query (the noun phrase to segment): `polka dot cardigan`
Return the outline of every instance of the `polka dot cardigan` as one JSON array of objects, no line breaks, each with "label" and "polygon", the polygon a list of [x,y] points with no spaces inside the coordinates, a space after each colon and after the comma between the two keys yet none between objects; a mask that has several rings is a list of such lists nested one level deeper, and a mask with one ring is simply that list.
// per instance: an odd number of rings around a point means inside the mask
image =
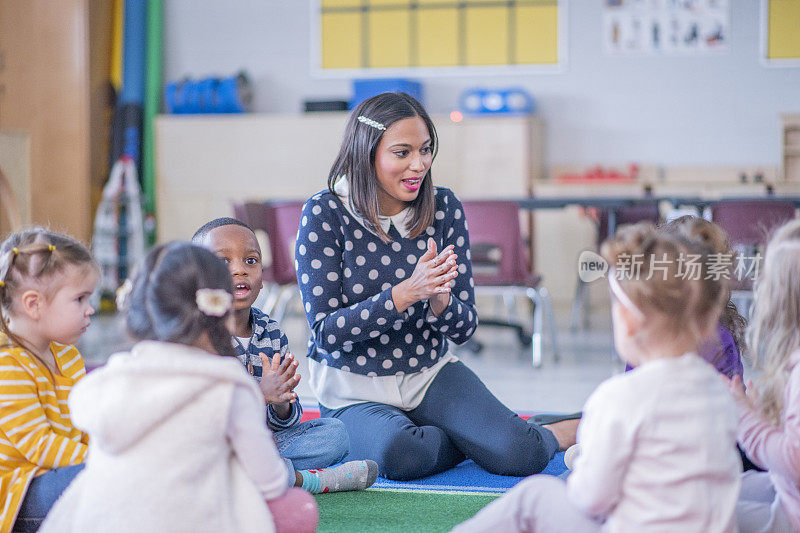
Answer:
[{"label": "polka dot cardigan", "polygon": [[[403,238],[393,225],[388,232],[393,241],[385,244],[346,208],[339,197],[327,191],[316,194],[304,205],[295,251],[298,280],[307,318],[312,330],[308,356],[312,359],[344,371],[370,376],[402,375],[426,370],[447,352],[447,338],[460,345],[470,338],[477,325],[467,226],[461,203],[449,189],[436,187],[435,192],[436,211],[433,223],[418,238]],[[435,240],[439,251],[452,243],[458,257],[459,271],[449,305],[437,318],[426,301],[416,303],[403,312],[396,310],[391,295],[392,287],[411,276],[418,258],[424,253],[429,236]]]}]

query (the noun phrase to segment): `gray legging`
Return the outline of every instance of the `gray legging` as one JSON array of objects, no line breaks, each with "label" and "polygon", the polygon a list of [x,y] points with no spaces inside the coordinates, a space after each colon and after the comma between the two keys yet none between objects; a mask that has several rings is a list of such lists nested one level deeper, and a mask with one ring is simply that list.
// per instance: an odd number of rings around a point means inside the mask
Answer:
[{"label": "gray legging", "polygon": [[524,420],[503,405],[468,367],[459,361],[446,364],[433,381],[419,406],[409,411],[374,402],[361,403],[335,410],[328,409],[321,405],[322,416],[337,418],[345,423],[350,439],[350,452],[347,459],[372,459],[378,463],[381,475],[387,478],[401,480],[420,478],[446,470],[469,457],[490,473],[515,476],[528,476],[542,471],[558,449],[558,442],[550,430]]},{"label": "gray legging", "polygon": [[472,518],[456,526],[451,533],[480,533],[489,531],[529,533],[601,533],[602,523],[588,518],[568,500],[566,489],[566,482],[553,476],[541,475],[530,477],[522,481],[500,498],[492,502],[481,510]]}]

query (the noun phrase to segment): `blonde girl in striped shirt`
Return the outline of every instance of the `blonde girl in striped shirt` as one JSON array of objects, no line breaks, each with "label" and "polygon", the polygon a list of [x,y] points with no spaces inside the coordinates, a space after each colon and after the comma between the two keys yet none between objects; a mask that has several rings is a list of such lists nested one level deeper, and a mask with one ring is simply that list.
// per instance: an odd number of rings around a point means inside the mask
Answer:
[{"label": "blonde girl in striped shirt", "polygon": [[98,280],[99,270],[87,249],[73,238],[38,228],[10,235],[0,246],[0,508],[0,531],[35,531],[57,498],[82,467],[87,450],[88,436],[72,425],[67,400],[72,386],[85,375],[84,361],[74,345],[89,325],[94,310],[88,302]]}]

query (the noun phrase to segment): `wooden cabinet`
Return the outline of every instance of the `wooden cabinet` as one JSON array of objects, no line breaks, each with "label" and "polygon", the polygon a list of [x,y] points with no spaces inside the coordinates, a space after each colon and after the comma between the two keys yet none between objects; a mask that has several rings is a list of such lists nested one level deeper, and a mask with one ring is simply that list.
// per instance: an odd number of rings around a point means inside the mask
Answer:
[{"label": "wooden cabinet", "polygon": [[[0,163],[17,191],[26,191],[25,197],[19,199],[26,217],[24,222],[37,224],[68,232],[83,240],[89,239],[92,219],[91,192],[93,183],[97,189],[105,178],[106,166],[103,139],[108,137],[107,97],[103,99],[101,91],[108,91],[102,80],[107,79],[111,20],[111,3],[104,0],[0,0],[0,128],[6,135],[0,137],[5,146],[0,152]],[[18,141],[20,135],[27,137],[28,143],[15,143],[29,149],[27,154],[5,140]],[[19,157],[29,159],[26,163],[19,163]]]},{"label": "wooden cabinet", "polygon": [[782,154],[783,176],[785,181],[794,182],[800,182],[800,114],[788,114],[782,116],[782,133],[781,137],[782,145]]},{"label": "wooden cabinet", "polygon": [[438,185],[449,187],[462,199],[514,198],[531,194],[533,183],[542,178],[544,172],[543,149],[543,122],[536,116],[501,117],[494,116],[468,117],[460,122],[453,122],[446,116],[433,115],[440,141],[440,153],[434,165],[434,182]]}]

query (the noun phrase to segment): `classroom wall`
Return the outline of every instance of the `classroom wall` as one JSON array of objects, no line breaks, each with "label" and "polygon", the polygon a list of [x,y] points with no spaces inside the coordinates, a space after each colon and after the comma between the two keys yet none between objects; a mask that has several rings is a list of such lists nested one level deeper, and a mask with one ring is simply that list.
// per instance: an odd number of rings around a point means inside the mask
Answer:
[{"label": "classroom wall", "polygon": [[[759,2],[755,0],[731,0],[730,51],[722,55],[678,57],[622,57],[604,55],[601,40],[602,0],[567,0],[568,63],[565,73],[498,76],[444,76],[424,78],[427,108],[434,112],[449,112],[464,88],[476,86],[523,86],[533,94],[547,125],[545,154],[549,164],[639,163],[672,166],[754,165],[779,166],[780,159],[779,113],[800,111],[800,68],[764,68],[759,61]],[[310,74],[311,0],[239,0],[230,3],[213,0],[171,0],[165,3],[165,79],[232,73],[243,67],[253,78],[256,112],[299,112],[304,98],[350,97],[350,82],[345,79],[319,79]]]}]

